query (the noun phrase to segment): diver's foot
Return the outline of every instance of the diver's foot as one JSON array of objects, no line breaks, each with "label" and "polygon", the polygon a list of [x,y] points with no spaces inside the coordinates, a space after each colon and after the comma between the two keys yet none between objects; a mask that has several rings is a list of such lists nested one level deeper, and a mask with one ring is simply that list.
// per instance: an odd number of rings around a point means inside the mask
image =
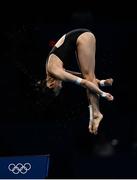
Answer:
[{"label": "diver's foot", "polygon": [[103,119],[103,116],[100,112],[95,115],[94,116],[93,120],[90,120],[89,123],[89,132],[96,135],[98,131],[98,128],[102,119]]}]

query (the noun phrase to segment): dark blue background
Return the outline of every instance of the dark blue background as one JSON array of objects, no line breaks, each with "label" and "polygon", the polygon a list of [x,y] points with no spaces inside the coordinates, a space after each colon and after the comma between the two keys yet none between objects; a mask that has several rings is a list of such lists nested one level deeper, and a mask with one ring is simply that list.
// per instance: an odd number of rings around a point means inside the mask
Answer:
[{"label": "dark blue background", "polygon": [[[48,174],[49,165],[50,157],[47,155],[42,155],[38,156],[39,155],[35,156],[15,156],[1,157],[0,160],[0,178],[11,179],[42,179],[47,178]],[[11,171],[8,168],[10,164],[14,164],[15,166],[19,163],[21,163],[19,167],[21,167],[21,164],[24,165],[25,163],[29,163],[31,168],[27,171],[22,169],[22,172],[27,172],[23,174],[20,172],[17,174],[15,174]],[[29,167],[28,165],[24,167],[26,167],[26,168],[30,168]],[[17,170],[14,172],[16,173],[19,171]],[[11,167],[13,167],[12,165]]]}]

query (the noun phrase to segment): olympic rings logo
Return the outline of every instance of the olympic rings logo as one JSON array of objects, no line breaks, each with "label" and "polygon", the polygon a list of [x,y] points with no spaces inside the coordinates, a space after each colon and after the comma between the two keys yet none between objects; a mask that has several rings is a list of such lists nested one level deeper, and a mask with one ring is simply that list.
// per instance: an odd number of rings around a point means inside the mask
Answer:
[{"label": "olympic rings logo", "polygon": [[15,174],[20,174],[18,173],[25,174],[31,169],[31,164],[30,163],[26,163],[23,165],[22,163],[18,163],[16,166],[14,163],[11,163],[11,165],[10,163],[8,167],[9,171],[10,171],[14,173]]}]

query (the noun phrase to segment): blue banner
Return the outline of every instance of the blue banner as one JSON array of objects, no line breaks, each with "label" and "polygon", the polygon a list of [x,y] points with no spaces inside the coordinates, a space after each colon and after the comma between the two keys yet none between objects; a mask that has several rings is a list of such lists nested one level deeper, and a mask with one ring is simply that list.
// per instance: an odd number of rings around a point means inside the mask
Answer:
[{"label": "blue banner", "polygon": [[44,179],[48,177],[49,161],[49,155],[37,155],[33,156],[16,156],[4,157],[0,157],[0,178],[11,179]]}]

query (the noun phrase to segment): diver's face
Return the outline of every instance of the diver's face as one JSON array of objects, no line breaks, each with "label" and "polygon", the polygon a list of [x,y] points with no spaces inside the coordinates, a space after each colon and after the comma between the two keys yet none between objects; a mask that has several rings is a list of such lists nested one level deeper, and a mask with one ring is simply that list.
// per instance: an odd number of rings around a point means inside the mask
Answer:
[{"label": "diver's face", "polygon": [[62,81],[58,80],[55,80],[55,85],[54,83],[53,91],[55,94],[55,96],[58,96],[62,88]]},{"label": "diver's face", "polygon": [[53,91],[56,97],[58,94],[59,94],[62,87],[62,81],[55,79],[49,76],[47,76],[47,87],[53,90]]}]

